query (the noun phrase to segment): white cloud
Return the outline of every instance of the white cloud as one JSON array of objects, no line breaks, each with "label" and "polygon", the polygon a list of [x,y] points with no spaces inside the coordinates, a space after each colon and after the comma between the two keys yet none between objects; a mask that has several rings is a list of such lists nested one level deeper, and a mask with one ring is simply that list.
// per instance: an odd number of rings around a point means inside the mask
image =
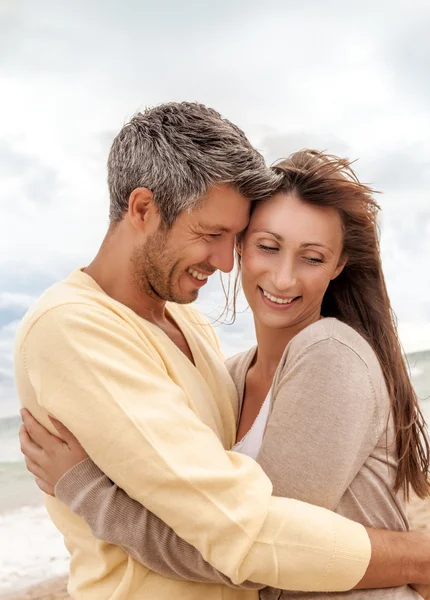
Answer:
[{"label": "white cloud", "polygon": [[[419,352],[430,349],[430,322],[422,323],[424,322],[412,322],[402,321],[399,326],[399,335],[405,352],[410,353]],[[429,394],[430,396],[430,389]]]},{"label": "white cloud", "polygon": [[[430,46],[430,6],[427,0],[364,2],[353,6],[340,0],[298,2],[221,0],[214,5],[194,0],[149,3],[104,1],[26,0],[3,1],[0,5],[0,89],[0,308],[5,319],[17,317],[9,311],[24,310],[27,298],[92,258],[106,229],[108,200],[105,166],[109,142],[127,118],[140,107],[170,100],[197,100],[213,106],[241,126],[270,161],[303,146],[314,146],[356,158],[359,176],[383,191],[383,257],[389,291],[408,343],[425,343],[430,315],[429,296],[430,210],[428,200],[430,177],[430,88],[428,81]],[[251,315],[242,315],[235,326],[219,330],[228,355],[254,342]],[[215,282],[199,303],[210,314],[224,303]],[[3,353],[10,333],[0,330]]]},{"label": "white cloud", "polygon": [[6,308],[12,308],[16,307],[24,309],[28,309],[34,302],[36,298],[34,296],[27,294],[7,292],[0,292],[0,310]]}]

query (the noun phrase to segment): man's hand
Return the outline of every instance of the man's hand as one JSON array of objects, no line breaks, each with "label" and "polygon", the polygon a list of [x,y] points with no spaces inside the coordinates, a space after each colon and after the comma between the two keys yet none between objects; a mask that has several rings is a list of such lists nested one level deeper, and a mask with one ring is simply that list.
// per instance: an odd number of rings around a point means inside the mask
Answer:
[{"label": "man's hand", "polygon": [[50,416],[50,419],[61,438],[51,434],[47,429],[36,421],[28,410],[22,409],[21,416],[23,421],[19,434],[21,450],[24,455],[27,468],[35,477],[37,484],[42,491],[55,497],[55,486],[64,474],[77,464],[89,457],[73,434],[60,422]]}]

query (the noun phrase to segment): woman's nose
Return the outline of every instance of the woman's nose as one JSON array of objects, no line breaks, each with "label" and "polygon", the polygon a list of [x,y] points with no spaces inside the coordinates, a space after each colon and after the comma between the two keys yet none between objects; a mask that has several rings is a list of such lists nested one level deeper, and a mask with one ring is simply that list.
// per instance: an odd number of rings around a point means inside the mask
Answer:
[{"label": "woman's nose", "polygon": [[296,274],[294,269],[292,265],[288,264],[283,264],[278,267],[273,276],[273,282],[279,292],[285,291],[295,286],[296,282]]}]

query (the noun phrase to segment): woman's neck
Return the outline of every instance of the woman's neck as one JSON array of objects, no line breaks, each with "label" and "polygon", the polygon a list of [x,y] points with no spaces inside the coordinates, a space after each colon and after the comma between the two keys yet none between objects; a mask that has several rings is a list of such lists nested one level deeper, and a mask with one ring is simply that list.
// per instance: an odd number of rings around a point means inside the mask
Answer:
[{"label": "woman's neck", "polygon": [[289,327],[277,329],[269,327],[259,323],[255,319],[255,326],[258,349],[256,359],[253,365],[255,371],[265,378],[273,378],[273,377],[288,343],[301,331],[313,323],[322,318],[319,312],[308,319],[296,325]]}]

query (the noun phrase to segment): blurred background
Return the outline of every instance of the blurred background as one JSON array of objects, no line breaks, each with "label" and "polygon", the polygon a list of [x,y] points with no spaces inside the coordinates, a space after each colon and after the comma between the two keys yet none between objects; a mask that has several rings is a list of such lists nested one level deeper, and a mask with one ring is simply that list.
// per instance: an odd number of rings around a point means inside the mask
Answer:
[{"label": "blurred background", "polygon": [[[284,0],[150,1],[74,0],[0,0],[0,527],[3,541],[0,548],[0,593],[66,571],[67,560],[62,541],[46,517],[39,494],[23,467],[17,442],[18,406],[13,381],[12,348],[17,323],[42,290],[92,259],[108,226],[108,198],[105,166],[110,144],[125,121],[141,108],[168,101],[195,100],[212,106],[240,126],[269,163],[303,147],[312,147],[357,160],[355,167],[360,179],[380,191],[383,260],[387,282],[413,378],[425,412],[430,416],[430,281],[430,4],[428,0],[294,1]],[[250,346],[254,341],[252,318],[244,309],[233,325],[216,325],[227,356]],[[199,308],[215,320],[225,304],[219,281],[215,277],[200,295]]]}]

